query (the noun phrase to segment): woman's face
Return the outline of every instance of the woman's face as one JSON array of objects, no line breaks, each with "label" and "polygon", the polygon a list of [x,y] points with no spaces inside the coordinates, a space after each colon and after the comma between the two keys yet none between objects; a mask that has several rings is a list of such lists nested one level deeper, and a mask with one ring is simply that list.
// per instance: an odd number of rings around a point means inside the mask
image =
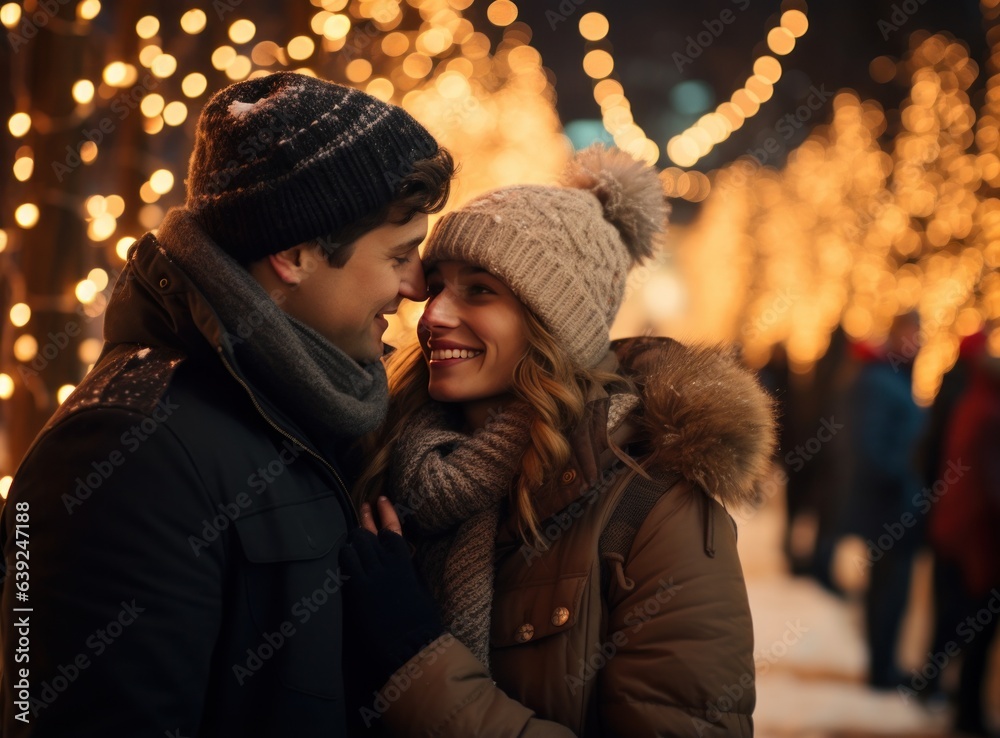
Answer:
[{"label": "woman's face", "polygon": [[428,299],[417,332],[429,369],[429,395],[435,400],[449,402],[465,402],[489,398],[507,393],[512,385],[514,367],[527,350],[526,309],[509,288],[498,278],[479,267],[460,261],[439,262],[427,275]]}]

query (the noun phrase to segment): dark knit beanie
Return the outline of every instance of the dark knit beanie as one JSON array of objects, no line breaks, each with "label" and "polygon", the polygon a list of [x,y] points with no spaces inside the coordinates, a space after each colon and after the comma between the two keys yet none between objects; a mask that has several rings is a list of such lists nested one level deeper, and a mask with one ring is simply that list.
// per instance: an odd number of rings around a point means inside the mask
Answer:
[{"label": "dark knit beanie", "polygon": [[299,74],[282,72],[233,84],[216,93],[204,106],[197,124],[195,144],[189,167],[186,205],[210,236],[240,263],[248,263],[309,240],[330,236],[393,202],[399,181],[411,172],[415,162],[433,156],[439,149],[436,140],[406,111],[353,88]]}]

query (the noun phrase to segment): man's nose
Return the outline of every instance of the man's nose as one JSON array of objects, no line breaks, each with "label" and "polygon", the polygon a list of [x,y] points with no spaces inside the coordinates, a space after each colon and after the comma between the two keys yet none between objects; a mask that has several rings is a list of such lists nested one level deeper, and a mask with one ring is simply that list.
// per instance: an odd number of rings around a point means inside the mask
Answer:
[{"label": "man's nose", "polygon": [[399,291],[399,295],[415,302],[423,302],[427,297],[426,283],[424,275],[423,266],[419,258],[414,258],[411,263],[407,265],[407,270],[400,284]]}]

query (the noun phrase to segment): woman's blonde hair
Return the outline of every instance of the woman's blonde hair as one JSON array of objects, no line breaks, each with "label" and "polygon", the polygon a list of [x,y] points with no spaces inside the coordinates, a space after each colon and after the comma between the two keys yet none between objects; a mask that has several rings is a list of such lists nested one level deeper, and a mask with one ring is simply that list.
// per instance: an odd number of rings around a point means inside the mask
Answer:
[{"label": "woman's blonde hair", "polygon": [[[539,527],[532,500],[538,492],[556,483],[570,459],[571,450],[568,435],[583,421],[587,396],[595,386],[617,385],[620,390],[634,390],[631,381],[616,373],[587,369],[575,365],[535,315],[524,309],[528,349],[514,367],[511,390],[515,397],[528,403],[535,411],[530,430],[530,442],[522,457],[519,471],[512,481],[511,504],[521,535],[526,540],[539,540]],[[381,430],[365,438],[361,444],[369,463],[353,489],[356,502],[373,502],[381,493],[392,498],[385,490],[385,482],[396,445],[407,427],[409,417],[425,403],[431,401],[427,390],[429,374],[420,345],[416,341],[390,354],[387,364],[391,400],[387,419]]]}]

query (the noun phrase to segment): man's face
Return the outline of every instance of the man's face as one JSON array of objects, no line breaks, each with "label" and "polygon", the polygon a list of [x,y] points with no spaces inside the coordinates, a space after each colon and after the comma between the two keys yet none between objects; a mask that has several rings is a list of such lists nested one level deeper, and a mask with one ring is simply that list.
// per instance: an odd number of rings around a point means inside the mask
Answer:
[{"label": "man's face", "polygon": [[395,313],[403,297],[419,302],[426,298],[425,282],[417,248],[427,235],[428,215],[418,213],[406,224],[389,222],[370,231],[354,242],[353,252],[344,266],[339,268],[330,266],[318,250],[312,272],[302,279],[297,288],[289,293],[283,307],[287,312],[316,330],[357,362],[370,362],[379,359],[383,353],[382,336],[388,326],[385,315]]}]

